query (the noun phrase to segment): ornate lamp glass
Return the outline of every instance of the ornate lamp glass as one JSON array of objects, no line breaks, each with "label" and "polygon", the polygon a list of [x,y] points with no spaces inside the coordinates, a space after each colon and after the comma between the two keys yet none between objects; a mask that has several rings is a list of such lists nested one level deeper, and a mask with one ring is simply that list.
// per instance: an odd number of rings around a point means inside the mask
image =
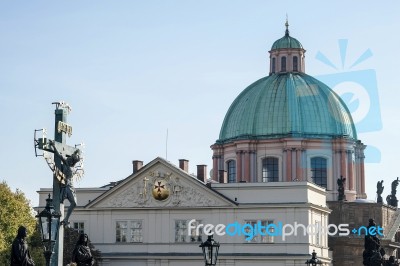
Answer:
[{"label": "ornate lamp glass", "polygon": [[209,235],[207,241],[203,242],[200,246],[202,249],[204,257],[205,265],[208,266],[215,266],[217,261],[220,244],[214,240],[212,235]]},{"label": "ornate lamp glass", "polygon": [[312,258],[307,260],[305,263],[306,264],[309,266],[323,265],[322,264],[321,260],[319,260],[316,256],[317,252],[316,254],[315,250],[313,250],[312,257]]},{"label": "ornate lamp glass", "polygon": [[45,209],[40,212],[36,217],[38,221],[42,238],[42,241],[44,245],[44,253],[46,260],[47,265],[49,265],[50,259],[53,252],[54,248],[56,242],[59,229],[60,220],[61,214],[56,211],[55,210],[49,193],[48,199],[46,199],[46,205]]}]

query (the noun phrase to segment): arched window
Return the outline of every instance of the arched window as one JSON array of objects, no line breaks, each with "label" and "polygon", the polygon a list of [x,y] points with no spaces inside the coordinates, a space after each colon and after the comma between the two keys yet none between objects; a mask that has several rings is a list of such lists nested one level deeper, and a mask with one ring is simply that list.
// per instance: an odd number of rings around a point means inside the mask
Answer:
[{"label": "arched window", "polygon": [[276,69],[276,58],[274,58],[276,57],[272,58],[272,68],[271,72],[274,73],[275,73]]},{"label": "arched window", "polygon": [[272,157],[267,157],[262,160],[262,181],[265,182],[278,182],[279,180],[279,162],[278,158]]},{"label": "arched window", "polygon": [[293,71],[298,71],[298,58],[299,57],[295,56],[293,58]]},{"label": "arched window", "polygon": [[284,56],[282,57],[281,58],[281,72],[285,72],[286,70],[286,57]]},{"label": "arched window", "polygon": [[326,159],[322,157],[315,157],[311,159],[311,167],[312,179],[314,183],[322,187],[328,188],[327,187],[327,159]]},{"label": "arched window", "polygon": [[228,183],[232,183],[236,182],[236,162],[235,160],[231,160],[230,162],[229,160],[227,164],[228,168]]}]

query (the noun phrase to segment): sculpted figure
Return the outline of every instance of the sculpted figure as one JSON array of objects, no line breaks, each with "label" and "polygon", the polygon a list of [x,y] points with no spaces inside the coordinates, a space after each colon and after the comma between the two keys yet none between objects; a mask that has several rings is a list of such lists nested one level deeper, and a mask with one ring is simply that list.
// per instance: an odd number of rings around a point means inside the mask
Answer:
[{"label": "sculpted figure", "polygon": [[33,261],[29,252],[27,243],[26,243],[25,239],[27,235],[27,230],[24,226],[20,226],[18,230],[18,233],[16,237],[13,242],[11,252],[11,266],[35,266],[34,261]]},{"label": "sculpted figure", "polygon": [[87,234],[81,234],[79,238],[73,251],[72,260],[72,261],[76,263],[77,266],[90,266],[94,265],[94,260],[90,250],[89,243],[89,239]]},{"label": "sculpted figure", "polygon": [[344,192],[345,189],[344,189],[346,178],[342,178],[344,177],[342,176],[337,180],[338,188],[338,200],[341,201],[346,200],[346,198]]},{"label": "sculpted figure", "polygon": [[377,184],[377,201],[378,203],[382,203],[383,201],[382,196],[381,196],[383,192],[384,188],[383,183],[385,181],[381,180],[383,181],[378,181]]},{"label": "sculpted figure", "polygon": [[[65,226],[69,226],[69,218],[73,210],[76,206],[77,201],[75,189],[73,185],[73,177],[75,173],[74,167],[80,160],[80,149],[76,150],[71,156],[65,157],[59,153],[54,144],[54,142],[50,142],[50,145],[53,147],[55,156],[57,156],[62,162],[61,169],[58,169],[61,173],[66,183],[61,185],[60,198],[60,202],[63,203],[65,199],[68,199],[70,205],[67,212],[66,216],[62,222]],[[56,171],[54,171],[55,175],[60,174]]]},{"label": "sculpted figure", "polygon": [[400,181],[398,176],[397,179],[392,182],[392,194],[396,194],[397,192],[397,187],[399,184]]},{"label": "sculpted figure", "polygon": [[[365,237],[365,241],[364,245],[365,249],[363,253],[363,265],[370,266],[381,266],[384,261],[383,257],[385,253],[384,249],[381,247],[379,238],[375,235],[366,235]],[[373,219],[369,219],[369,222],[368,229],[371,227],[376,227],[376,223]]]},{"label": "sculpted figure", "polygon": [[394,207],[397,207],[398,205],[398,201],[396,196],[397,190],[397,186],[398,186],[400,181],[398,176],[397,179],[392,182],[391,186],[392,190],[391,189],[391,194],[387,196],[386,200],[387,200],[388,205],[390,205]]}]

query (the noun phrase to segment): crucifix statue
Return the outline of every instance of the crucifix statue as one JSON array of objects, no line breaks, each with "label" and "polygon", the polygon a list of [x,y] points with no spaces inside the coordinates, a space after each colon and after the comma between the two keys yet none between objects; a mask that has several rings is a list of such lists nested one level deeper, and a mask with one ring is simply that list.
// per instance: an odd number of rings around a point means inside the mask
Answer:
[{"label": "crucifix statue", "polygon": [[[55,112],[55,129],[54,140],[47,139],[45,135],[41,138],[36,138],[36,132],[42,130],[35,130],[35,135],[34,139],[35,143],[35,153],[38,157],[37,149],[45,151],[54,154],[54,160],[46,159],[46,160],[53,173],[53,201],[55,210],[61,213],[62,224],[68,227],[70,216],[77,203],[75,190],[73,186],[73,179],[77,172],[82,169],[76,167],[77,163],[82,159],[80,150],[76,147],[68,146],[66,143],[66,136],[72,136],[72,127],[67,124],[67,116],[71,109],[69,105],[64,102],[55,102],[56,107]],[[54,259],[52,259],[52,265],[62,265],[63,257],[63,241],[64,235],[63,226],[61,226],[58,233],[58,237],[55,248]],[[67,212],[67,214],[64,218],[64,199],[68,199],[70,205]]]},{"label": "crucifix statue", "polygon": [[54,141],[49,141],[50,147],[52,147],[54,152],[55,156],[60,159],[62,163],[60,169],[54,168],[53,171],[55,177],[61,181],[60,194],[60,203],[63,203],[65,199],[69,199],[68,200],[70,204],[66,215],[62,222],[63,226],[69,226],[69,218],[73,210],[76,206],[77,201],[76,198],[76,194],[75,189],[73,185],[73,179],[74,175],[78,169],[74,169],[74,167],[81,159],[81,153],[79,149],[75,150],[69,157],[65,157],[59,152],[54,144]]}]

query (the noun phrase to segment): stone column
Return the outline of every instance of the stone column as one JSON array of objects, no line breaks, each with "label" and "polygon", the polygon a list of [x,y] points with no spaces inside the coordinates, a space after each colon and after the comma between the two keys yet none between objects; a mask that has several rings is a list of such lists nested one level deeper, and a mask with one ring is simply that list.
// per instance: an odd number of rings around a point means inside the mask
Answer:
[{"label": "stone column", "polygon": [[337,185],[336,181],[340,176],[340,151],[334,149],[332,153],[333,153],[332,164],[332,176],[331,183],[332,187],[331,188],[332,191],[336,196],[337,192]]},{"label": "stone column", "polygon": [[219,170],[218,173],[218,180],[216,180],[220,183],[228,183],[228,179],[227,172],[226,170]]},{"label": "stone column", "polygon": [[286,159],[287,157],[286,162],[286,181],[291,181],[292,179],[292,151],[291,149],[287,149],[286,152],[287,154]]},{"label": "stone column", "polygon": [[220,156],[215,155],[211,158],[213,159],[213,173],[212,180],[217,181],[218,181],[218,169],[219,171],[218,164],[218,157]]},{"label": "stone column", "polygon": [[346,178],[345,189],[348,189],[349,191],[349,182],[350,184],[348,173],[348,157],[347,150],[343,150],[344,161],[344,165],[345,169],[343,171],[345,174],[342,176]]},{"label": "stone column", "polygon": [[340,150],[340,175],[344,177],[346,177],[346,170],[345,172],[346,167],[346,163],[345,152],[344,150]]},{"label": "stone column", "polygon": [[364,150],[366,146],[361,143],[361,141],[357,141],[354,151],[355,157],[355,164],[354,168],[355,170],[353,174],[353,175],[355,179],[355,189],[357,193],[357,197],[362,198],[366,198],[365,189],[365,183],[364,162],[364,158],[365,158],[364,154]]},{"label": "stone column", "polygon": [[359,193],[360,193],[363,198],[366,198],[365,189],[365,175],[364,160],[365,158],[364,151],[366,147],[361,141],[357,141],[356,148],[358,152],[359,163],[360,173],[360,184],[361,190],[360,192],[356,191]]},{"label": "stone column", "polygon": [[286,181],[287,177],[287,149],[284,148],[283,151],[282,162],[283,160],[282,165],[282,177],[280,181]]},{"label": "stone column", "polygon": [[364,160],[365,156],[363,155],[360,159],[360,167],[361,171],[360,175],[361,187],[361,194],[364,195],[365,193],[365,175]]},{"label": "stone column", "polygon": [[223,159],[224,148],[223,145],[215,144],[211,146],[211,148],[213,151],[213,158],[212,156],[213,162],[213,175],[212,179],[215,181],[217,181],[219,180],[218,175],[219,177],[219,170],[225,170],[225,167]]},{"label": "stone column", "polygon": [[302,149],[298,148],[297,150],[296,148],[296,178],[298,181],[302,181],[303,177],[302,176]]},{"label": "stone column", "polygon": [[218,169],[221,170],[225,170],[225,168],[224,155],[222,154],[218,156]]},{"label": "stone column", "polygon": [[306,149],[302,149],[301,165],[302,167],[302,180],[304,181],[308,181],[308,176],[307,169],[308,169],[306,153]]},{"label": "stone column", "polygon": [[236,163],[237,167],[236,172],[236,182],[240,182],[242,179],[242,151],[240,150],[238,151],[236,151]]},{"label": "stone column", "polygon": [[250,173],[250,151],[244,151],[244,175],[243,180],[245,180],[247,182],[251,182]]},{"label": "stone column", "polygon": [[256,151],[252,150],[254,151],[250,151],[250,172],[251,182],[258,182],[257,177],[257,170],[256,155]]},{"label": "stone column", "polygon": [[352,157],[353,152],[350,150],[348,150],[347,153],[347,165],[349,185],[349,190],[354,190],[354,184],[353,167],[353,161]]},{"label": "stone column", "polygon": [[342,150],[340,151],[341,161],[341,170],[340,172],[344,179],[345,177],[346,179],[345,186],[344,190],[349,189],[349,180],[348,176],[347,167],[348,162],[347,154],[346,150]]}]

